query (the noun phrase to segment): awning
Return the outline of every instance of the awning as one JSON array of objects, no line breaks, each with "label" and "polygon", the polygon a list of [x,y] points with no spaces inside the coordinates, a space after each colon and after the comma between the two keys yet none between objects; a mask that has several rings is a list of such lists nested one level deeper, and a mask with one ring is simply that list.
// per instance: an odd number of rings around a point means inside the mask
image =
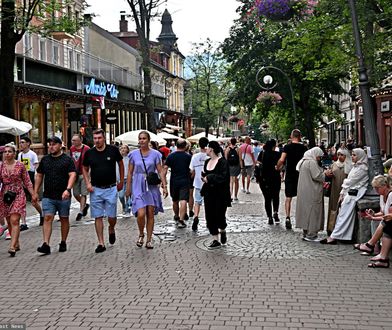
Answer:
[{"label": "awning", "polygon": [[25,134],[31,130],[32,129],[32,125],[26,122],[20,121],[13,119],[0,115],[0,133],[7,133],[15,136],[19,136]]}]

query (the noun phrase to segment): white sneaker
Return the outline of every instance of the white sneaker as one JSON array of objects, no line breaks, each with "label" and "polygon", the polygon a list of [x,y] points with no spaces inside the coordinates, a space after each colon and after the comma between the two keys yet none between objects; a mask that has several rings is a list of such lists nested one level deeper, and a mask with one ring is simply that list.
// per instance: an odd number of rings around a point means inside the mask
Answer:
[{"label": "white sneaker", "polygon": [[233,200],[233,202],[238,202],[239,200],[236,196]]},{"label": "white sneaker", "polygon": [[250,194],[250,191],[248,190],[247,189],[246,194]]},{"label": "white sneaker", "polygon": [[241,192],[245,193],[247,191],[243,188],[242,187]]}]

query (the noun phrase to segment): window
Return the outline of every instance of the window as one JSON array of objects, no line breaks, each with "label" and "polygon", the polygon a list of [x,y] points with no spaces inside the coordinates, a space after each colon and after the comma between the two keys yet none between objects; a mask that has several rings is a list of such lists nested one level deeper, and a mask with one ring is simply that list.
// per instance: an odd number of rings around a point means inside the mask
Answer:
[{"label": "window", "polygon": [[81,71],[81,55],[82,54],[78,53],[76,55],[76,70]]},{"label": "window", "polygon": [[62,115],[63,105],[62,103],[55,102],[53,103],[48,103],[47,106],[47,136],[48,138],[54,136],[60,137],[62,140],[63,136],[63,129],[62,125],[63,121]]},{"label": "window", "polygon": [[52,57],[53,64],[58,64],[59,62],[59,49],[58,45],[53,45],[53,59]]},{"label": "window", "polygon": [[41,115],[42,111],[42,104],[38,102],[33,102],[21,101],[19,106],[20,110],[20,119],[23,121],[28,122],[32,125],[32,129],[30,130],[29,135],[33,143],[42,143],[42,119]]},{"label": "window", "polygon": [[31,40],[31,36],[30,34],[26,32],[24,35],[24,52],[26,56],[31,56],[32,52]]},{"label": "window", "polygon": [[73,50],[69,50],[68,56],[69,66],[70,69],[74,69],[74,55]]},{"label": "window", "polygon": [[46,61],[46,40],[44,39],[40,39],[39,44],[39,59],[42,61]]}]

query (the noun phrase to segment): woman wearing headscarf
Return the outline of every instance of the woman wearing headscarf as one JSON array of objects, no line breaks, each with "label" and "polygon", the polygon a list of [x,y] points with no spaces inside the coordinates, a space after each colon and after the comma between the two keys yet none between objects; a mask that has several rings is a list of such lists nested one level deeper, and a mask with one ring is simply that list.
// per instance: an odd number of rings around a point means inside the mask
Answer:
[{"label": "woman wearing headscarf", "polygon": [[351,155],[347,149],[340,148],[337,152],[337,159],[332,165],[330,169],[326,171],[326,175],[331,178],[331,193],[329,199],[328,211],[327,224],[327,232],[330,236],[336,224],[336,215],[338,208],[338,201],[340,196],[341,188],[344,180],[348,175],[352,167]]},{"label": "woman wearing headscarf", "polygon": [[321,158],[324,153],[318,146],[306,151],[303,157],[298,163],[296,168],[299,173],[299,177],[297,189],[296,220],[296,228],[301,228],[303,231],[304,240],[311,241],[316,240],[318,231],[323,230],[324,224],[324,211],[323,188],[323,184],[325,177],[321,164]]},{"label": "woman wearing headscarf", "polygon": [[341,206],[334,229],[330,236],[319,243],[324,244],[337,244],[337,240],[351,240],[353,232],[355,220],[355,210],[356,202],[366,193],[368,182],[368,161],[367,156],[364,150],[359,148],[354,148],[352,154],[352,158],[353,166],[347,177],[343,182],[339,198],[339,202],[342,202]]}]

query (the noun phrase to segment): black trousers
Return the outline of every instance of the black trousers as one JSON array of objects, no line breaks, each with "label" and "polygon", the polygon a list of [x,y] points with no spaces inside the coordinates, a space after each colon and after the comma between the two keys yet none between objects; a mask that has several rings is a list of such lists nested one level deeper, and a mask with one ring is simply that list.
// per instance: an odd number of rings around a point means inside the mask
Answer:
[{"label": "black trousers", "polygon": [[279,208],[279,203],[280,185],[278,186],[263,186],[261,185],[260,187],[262,191],[265,201],[265,208],[268,218],[272,217],[272,205],[273,207],[274,212],[278,212]]},{"label": "black trousers", "polygon": [[204,196],[205,215],[207,227],[211,235],[218,235],[219,229],[223,230],[227,227],[226,218],[226,214],[227,206],[225,202],[217,199],[216,196]]}]

